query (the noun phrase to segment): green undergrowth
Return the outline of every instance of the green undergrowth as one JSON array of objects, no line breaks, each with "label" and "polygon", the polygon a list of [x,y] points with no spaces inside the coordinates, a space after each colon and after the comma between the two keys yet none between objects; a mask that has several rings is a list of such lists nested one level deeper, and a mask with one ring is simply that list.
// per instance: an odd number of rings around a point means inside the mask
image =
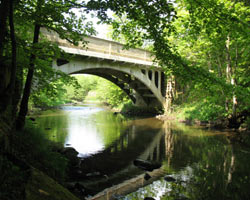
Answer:
[{"label": "green undergrowth", "polygon": [[225,118],[226,116],[226,112],[225,112],[223,107],[222,106],[206,102],[195,102],[197,103],[192,103],[184,104],[180,106],[177,106],[175,107],[173,112],[177,119],[186,120],[194,120],[207,121]]},{"label": "green undergrowth", "polygon": [[[203,101],[204,102],[199,102],[187,103],[177,106],[173,106],[172,112],[169,114],[167,114],[168,119],[175,119],[178,121],[191,121],[209,122],[213,122],[218,123],[224,126],[228,126],[229,120],[229,119],[231,115],[226,112],[224,106],[219,105],[213,102],[209,102]],[[238,118],[237,121],[244,130],[250,130],[250,117],[248,116],[243,116],[242,118]],[[238,111],[237,116],[239,116],[242,114]]]}]

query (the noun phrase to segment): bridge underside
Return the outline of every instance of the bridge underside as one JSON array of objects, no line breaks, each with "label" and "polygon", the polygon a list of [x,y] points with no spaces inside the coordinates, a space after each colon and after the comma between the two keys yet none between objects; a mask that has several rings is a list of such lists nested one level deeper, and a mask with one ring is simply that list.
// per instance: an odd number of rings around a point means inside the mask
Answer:
[{"label": "bridge underside", "polygon": [[98,76],[106,79],[112,82],[122,89],[130,98],[137,106],[145,107],[164,108],[165,106],[165,94],[164,73],[156,68],[149,68],[148,66],[136,65],[130,63],[120,62],[115,62],[111,60],[94,58],[81,56],[76,56],[69,61],[63,60],[62,59],[58,60],[53,63],[53,68],[64,72],[68,74],[89,74]]}]

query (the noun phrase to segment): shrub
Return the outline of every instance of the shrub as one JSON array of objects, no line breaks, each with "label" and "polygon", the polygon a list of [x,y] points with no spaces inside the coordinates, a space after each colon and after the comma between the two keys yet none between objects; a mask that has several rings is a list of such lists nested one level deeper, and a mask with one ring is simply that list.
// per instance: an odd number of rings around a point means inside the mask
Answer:
[{"label": "shrub", "polygon": [[195,102],[187,104],[178,108],[177,109],[179,119],[180,117],[186,119],[193,120],[195,119],[203,121],[214,120],[221,118],[223,118],[227,115],[226,114],[224,107],[213,102],[209,101],[204,101],[200,102]]}]

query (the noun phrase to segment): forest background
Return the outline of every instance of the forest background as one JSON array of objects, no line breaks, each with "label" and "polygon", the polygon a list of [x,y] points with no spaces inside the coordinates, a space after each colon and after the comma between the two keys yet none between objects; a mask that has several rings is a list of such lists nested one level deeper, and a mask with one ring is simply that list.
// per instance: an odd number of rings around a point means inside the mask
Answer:
[{"label": "forest background", "polygon": [[[178,0],[174,1],[158,0],[128,0],[124,1],[114,0],[92,0],[88,1],[66,0],[0,0],[0,156],[1,186],[2,195],[13,195],[13,200],[22,190],[18,184],[11,185],[20,177],[19,183],[25,178],[19,160],[23,161],[40,169],[52,169],[50,176],[63,171],[57,166],[63,166],[59,156],[57,160],[54,153],[44,156],[45,161],[33,159],[37,157],[35,149],[41,152],[49,149],[42,140],[36,139],[37,143],[32,135],[35,131],[25,123],[29,108],[33,106],[40,107],[56,106],[74,100],[83,100],[89,91],[101,90],[102,81],[86,78],[84,82],[80,79],[52,70],[51,65],[53,60],[62,57],[70,59],[70,57],[60,50],[57,45],[47,41],[41,32],[41,27],[55,32],[62,38],[76,45],[80,43],[86,44],[83,36],[96,34],[92,22],[86,16],[89,12],[94,12],[101,22],[112,26],[112,38],[117,41],[125,43],[127,48],[134,47],[147,48],[154,54],[155,60],[163,69],[172,89],[168,91],[166,100],[170,103],[165,113],[175,112],[180,113],[185,119],[212,120],[225,120],[227,127],[237,129],[243,126],[249,129],[250,97],[250,4],[248,0]],[[109,90],[106,97],[100,101],[106,101],[112,106],[118,106],[130,102],[121,91],[105,82]],[[33,154],[22,149],[25,144],[32,145]],[[73,89],[67,85],[73,85],[77,93],[73,95]],[[26,136],[23,143],[19,141],[20,136]],[[71,99],[65,96],[65,91],[72,95]],[[80,9],[80,14],[75,15],[75,9]],[[114,13],[114,17],[108,16],[110,11]],[[9,188],[16,193],[7,193]],[[10,175],[20,173],[16,178]]]},{"label": "forest background", "polygon": [[[171,105],[165,113],[174,113],[175,117],[187,120],[198,120],[205,121],[226,120],[229,127],[239,128],[242,123],[249,126],[249,119],[246,118],[249,114],[249,77],[250,73],[249,66],[249,6],[247,2],[241,1],[212,1],[210,2],[177,1],[170,3],[165,7],[158,5],[151,5],[159,15],[158,20],[149,14],[148,16],[152,22],[147,22],[146,12],[148,8],[141,7],[140,11],[135,11],[137,5],[140,9],[140,3],[132,6],[123,5],[125,10],[110,17],[110,7],[119,6],[114,3],[106,2],[104,10],[108,12],[104,14],[99,10],[99,16],[103,23],[107,23],[110,28],[108,35],[109,38],[127,45],[126,47],[138,47],[148,49],[155,53],[157,62],[165,69],[166,78],[171,86],[171,90],[166,92]],[[50,82],[45,88],[42,83],[32,94],[30,104],[39,107],[57,106],[67,102],[83,102],[89,91],[92,97],[111,106],[120,109],[133,107],[126,95],[116,86],[104,80],[93,77],[86,76],[81,78],[77,76],[78,83],[73,86],[65,86],[66,82],[62,79]],[[98,10],[96,6],[98,2],[91,1],[88,6],[92,10]],[[151,24],[155,31],[151,33],[149,31]],[[161,26],[156,26],[152,23],[158,24]],[[136,15],[142,17],[137,19]]]}]

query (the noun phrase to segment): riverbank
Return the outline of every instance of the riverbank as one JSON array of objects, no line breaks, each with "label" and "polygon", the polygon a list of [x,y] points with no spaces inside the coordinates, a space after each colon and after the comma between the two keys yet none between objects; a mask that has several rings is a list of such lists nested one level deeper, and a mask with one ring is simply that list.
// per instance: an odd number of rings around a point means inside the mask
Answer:
[{"label": "riverbank", "polygon": [[156,118],[162,121],[170,121],[182,123],[189,126],[197,126],[202,129],[210,130],[214,130],[228,133],[227,137],[230,141],[232,143],[237,143],[241,145],[246,147],[250,147],[250,130],[249,126],[246,122],[242,124],[239,128],[235,128],[229,127],[229,124],[228,119],[224,119],[211,121],[191,120],[190,119],[178,118],[178,116],[176,113],[173,113],[169,114],[157,115]]},{"label": "riverbank", "polygon": [[174,112],[174,113],[158,115],[157,114],[156,118],[163,121],[174,121],[186,124],[187,125],[197,125],[203,128],[215,129],[223,131],[240,132],[249,132],[250,130],[250,129],[249,125],[246,119],[238,128],[232,127],[230,125],[229,119],[225,118],[224,119],[210,120],[205,120],[191,119],[187,119],[183,117],[180,117],[179,114]]}]

